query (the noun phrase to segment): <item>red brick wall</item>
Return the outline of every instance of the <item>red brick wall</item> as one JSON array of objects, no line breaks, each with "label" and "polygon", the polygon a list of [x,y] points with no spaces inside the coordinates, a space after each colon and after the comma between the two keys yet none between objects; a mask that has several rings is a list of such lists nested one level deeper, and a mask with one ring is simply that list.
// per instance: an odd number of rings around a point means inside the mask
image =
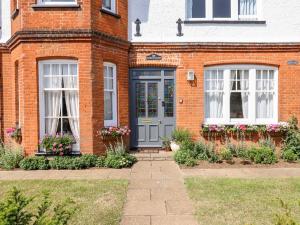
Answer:
[{"label": "red brick wall", "polygon": [[[132,46],[129,59],[131,67],[176,67],[176,116],[177,126],[188,128],[197,136],[199,136],[200,127],[204,120],[204,98],[203,75],[205,66],[223,64],[260,64],[275,65],[279,67],[279,121],[284,121],[288,120],[290,116],[294,114],[300,119],[300,100],[299,96],[300,78],[300,65],[288,65],[288,60],[298,60],[300,63],[300,48],[292,49],[286,48],[286,50],[274,47],[273,49],[267,49],[263,46],[254,48],[244,47],[246,48],[241,50],[234,47],[229,48],[218,46],[209,49],[192,46],[165,45],[141,45],[137,44]],[[186,74],[189,69],[194,69],[196,76],[196,83],[192,85],[186,80]],[[163,57],[161,61],[147,61],[146,56],[155,52]],[[182,98],[183,104],[178,103]]]}]

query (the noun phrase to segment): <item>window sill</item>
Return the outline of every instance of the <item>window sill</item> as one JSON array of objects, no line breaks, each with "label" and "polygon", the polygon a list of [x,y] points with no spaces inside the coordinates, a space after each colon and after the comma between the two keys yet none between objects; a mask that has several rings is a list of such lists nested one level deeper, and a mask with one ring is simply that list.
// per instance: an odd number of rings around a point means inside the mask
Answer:
[{"label": "window sill", "polygon": [[34,9],[44,9],[59,8],[73,8],[71,9],[76,8],[74,9],[80,8],[80,5],[78,4],[52,4],[48,5],[44,4],[35,4],[31,6]]},{"label": "window sill", "polygon": [[185,19],[184,24],[234,24],[266,24],[266,21],[262,20],[203,20],[199,19],[201,20],[186,20]]},{"label": "window sill", "polygon": [[114,17],[118,19],[122,18],[121,17],[120,15],[105,9],[101,8],[100,11],[100,12]]},{"label": "window sill", "polygon": [[17,17],[19,13],[19,9],[15,9],[12,14],[11,17],[12,21],[13,20]]}]

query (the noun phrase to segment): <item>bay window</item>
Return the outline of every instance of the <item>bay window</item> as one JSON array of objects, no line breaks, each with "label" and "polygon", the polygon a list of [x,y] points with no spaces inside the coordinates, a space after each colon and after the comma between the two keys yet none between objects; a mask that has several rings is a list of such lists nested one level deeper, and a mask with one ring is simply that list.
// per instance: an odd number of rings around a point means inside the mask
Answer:
[{"label": "bay window", "polygon": [[39,84],[40,94],[39,98],[40,112],[40,138],[44,138],[44,135],[69,134],[73,136],[76,142],[72,147],[72,151],[79,151],[80,134],[79,125],[79,99],[78,76],[78,65],[76,60],[48,60],[39,62]]},{"label": "bay window", "polygon": [[241,123],[250,124],[259,124],[276,123],[278,119],[278,114],[277,110],[278,104],[278,72],[277,68],[254,65],[232,65],[228,66],[210,67],[205,69],[204,79],[205,101],[205,122],[208,123],[231,124]]},{"label": "bay window", "polygon": [[116,65],[111,63],[105,62],[104,65],[104,125],[107,126],[117,126],[117,93],[116,70]]}]

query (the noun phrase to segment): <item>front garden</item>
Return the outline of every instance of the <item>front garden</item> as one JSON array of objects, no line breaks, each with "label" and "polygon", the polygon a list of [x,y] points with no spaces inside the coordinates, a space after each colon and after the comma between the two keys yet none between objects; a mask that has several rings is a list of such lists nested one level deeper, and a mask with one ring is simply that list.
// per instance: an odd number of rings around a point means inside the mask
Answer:
[{"label": "front garden", "polygon": [[86,225],[84,224],[96,225],[100,224],[105,225],[115,225],[120,224],[123,207],[126,197],[128,182],[124,180],[79,180],[75,181],[57,180],[49,180],[45,181],[37,180],[26,180],[21,181],[0,181],[0,197],[0,224],[19,224],[25,225],[29,224],[42,225],[65,225],[69,224],[76,225]]},{"label": "front garden", "polygon": [[190,197],[195,203],[196,209],[196,213],[199,224],[222,225],[243,225],[247,224],[258,225],[295,225],[300,223],[300,208],[299,204],[300,196],[300,178],[280,179],[239,179],[217,178],[188,178],[185,182]]},{"label": "front garden", "polygon": [[[300,132],[298,126],[298,122],[296,118],[291,118],[289,122],[276,125],[258,126],[248,126],[244,125],[230,126],[217,126],[219,125],[203,126],[202,133],[204,136],[203,140],[194,141],[191,134],[188,130],[180,129],[175,130],[172,135],[172,142],[165,141],[166,146],[174,144],[174,142],[178,145],[178,149],[175,153],[174,158],[178,164],[191,167],[193,166],[212,167],[207,163],[217,163],[219,167],[233,167],[267,165],[279,165],[284,167],[295,166],[299,166],[299,164],[295,164],[300,158]],[[245,141],[253,136],[253,132],[258,137],[257,142],[253,141]],[[223,140],[222,147],[216,147],[216,140]],[[280,137],[279,144],[274,141],[274,133],[276,138]]]}]

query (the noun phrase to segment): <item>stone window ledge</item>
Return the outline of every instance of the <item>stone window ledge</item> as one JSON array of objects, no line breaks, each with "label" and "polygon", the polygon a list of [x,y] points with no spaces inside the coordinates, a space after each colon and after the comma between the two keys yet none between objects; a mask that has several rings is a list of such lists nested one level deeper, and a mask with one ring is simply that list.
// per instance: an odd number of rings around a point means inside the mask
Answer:
[{"label": "stone window ledge", "polygon": [[114,17],[118,19],[122,18],[121,17],[120,15],[115,13],[102,8],[101,7],[100,12]]},{"label": "stone window ledge", "polygon": [[59,8],[72,8],[70,9],[74,8],[77,9],[75,8],[80,8],[80,5],[78,4],[53,4],[49,5],[43,4],[35,4],[31,6],[34,9],[44,9]]}]

